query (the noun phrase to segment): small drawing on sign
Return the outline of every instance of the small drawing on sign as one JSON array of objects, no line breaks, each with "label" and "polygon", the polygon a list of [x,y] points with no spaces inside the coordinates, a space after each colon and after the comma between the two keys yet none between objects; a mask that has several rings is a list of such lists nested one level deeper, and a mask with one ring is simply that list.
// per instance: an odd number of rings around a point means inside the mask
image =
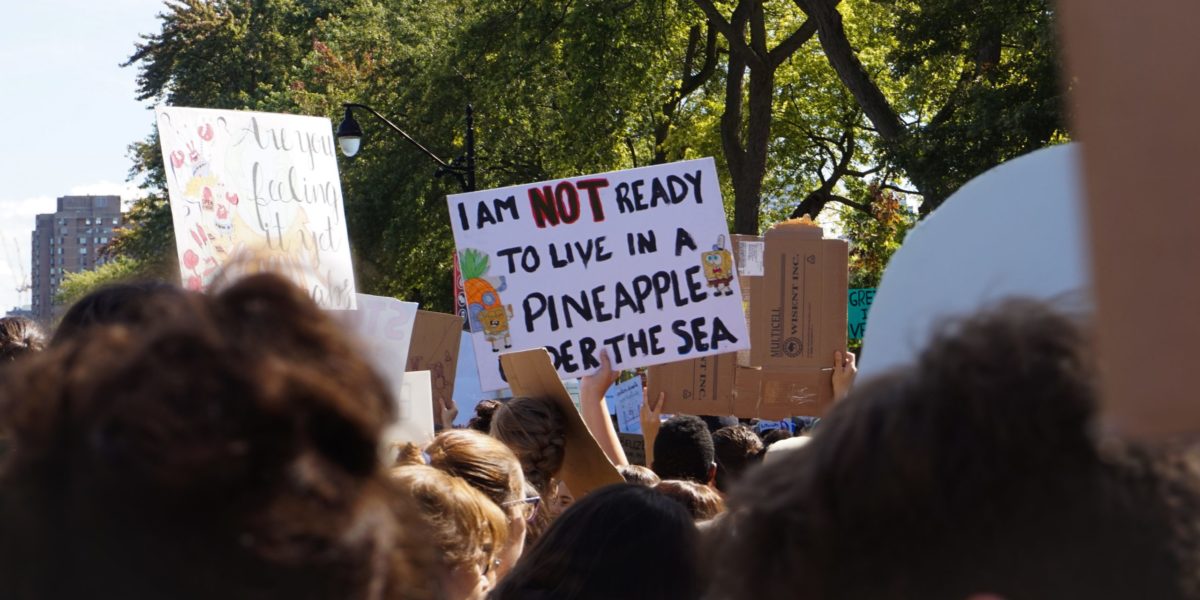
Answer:
[{"label": "small drawing on sign", "polygon": [[717,296],[734,294],[729,285],[734,278],[732,255],[724,246],[725,242],[725,235],[720,235],[716,244],[712,245],[712,250],[702,253],[702,262],[706,279],[708,283],[708,287],[715,288],[713,294]]}]

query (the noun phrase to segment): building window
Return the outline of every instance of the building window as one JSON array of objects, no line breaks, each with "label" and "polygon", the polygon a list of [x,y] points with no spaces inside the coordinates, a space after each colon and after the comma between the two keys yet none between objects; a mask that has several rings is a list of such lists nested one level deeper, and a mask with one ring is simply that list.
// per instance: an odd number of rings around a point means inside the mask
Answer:
[{"label": "building window", "polygon": [[84,255],[85,255],[88,253],[88,249],[85,247],[79,249],[79,254]]},{"label": "building window", "polygon": [[119,218],[115,217],[113,218],[112,219],[112,225],[116,226],[117,225],[119,224]]},{"label": "building window", "polygon": [[100,239],[100,243],[104,244],[108,243],[109,239],[107,237],[103,237],[101,238]]},{"label": "building window", "polygon": [[92,223],[91,219],[89,218],[88,217],[85,221],[85,224],[90,226]]}]

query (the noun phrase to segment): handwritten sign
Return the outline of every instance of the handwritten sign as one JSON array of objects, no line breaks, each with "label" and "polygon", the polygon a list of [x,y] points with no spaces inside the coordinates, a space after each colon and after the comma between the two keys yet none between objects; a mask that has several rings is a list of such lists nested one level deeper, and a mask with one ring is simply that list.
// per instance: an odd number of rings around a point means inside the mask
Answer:
[{"label": "handwritten sign", "polygon": [[862,339],[865,333],[867,316],[875,295],[875,288],[850,288],[848,295],[848,339]]},{"label": "handwritten sign", "polygon": [[271,271],[285,275],[308,291],[320,307],[347,310],[355,307],[355,285],[330,120],[323,118],[280,114],[161,106],[155,108],[183,284],[190,289],[203,289],[229,263],[244,272]]},{"label": "handwritten sign", "polygon": [[465,303],[483,390],[494,390],[506,386],[497,357],[505,352],[546,347],[561,378],[575,378],[597,370],[601,351],[607,351],[615,369],[627,369],[746,349],[749,343],[728,230],[713,159],[702,159],[663,165],[449,196],[449,209],[458,252]]},{"label": "handwritten sign", "polygon": [[607,401],[612,407],[617,417],[619,432],[641,434],[640,412],[643,401],[643,384],[640,375],[613,385],[606,394]]}]

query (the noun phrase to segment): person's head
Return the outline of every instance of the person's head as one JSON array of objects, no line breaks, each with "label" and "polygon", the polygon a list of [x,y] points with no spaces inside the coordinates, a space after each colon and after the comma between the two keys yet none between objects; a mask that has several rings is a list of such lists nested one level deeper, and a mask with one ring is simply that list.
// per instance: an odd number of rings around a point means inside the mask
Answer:
[{"label": "person's head", "polygon": [[952,325],[934,338],[911,366],[862,383],[834,408],[804,450],[791,453],[750,474],[732,496],[712,565],[717,597],[796,596],[792,581],[804,581],[805,597],[961,600],[981,593],[1006,598],[1180,598],[1180,575],[1197,572],[1190,559],[1185,565],[1172,548],[1195,549],[1194,526],[1177,527],[1177,509],[1194,519],[1197,507],[1194,477],[1167,476],[1166,463],[1100,449],[1090,432],[1095,411],[1095,375],[1085,339],[1076,323],[1039,304],[1015,300]]},{"label": "person's head", "polygon": [[757,463],[763,450],[763,442],[753,430],[746,426],[738,424],[717,430],[712,436],[712,440],[717,467],[715,483],[718,490],[727,494],[733,483],[752,465]]},{"label": "person's head", "polygon": [[475,408],[475,413],[469,420],[466,428],[487,434],[490,433],[492,419],[496,410],[502,403],[492,399],[486,399],[479,402]]},{"label": "person's head", "polygon": [[780,428],[767,431],[762,436],[763,449],[765,453],[772,445],[780,441],[792,438],[793,436],[792,432],[791,432],[786,429]]},{"label": "person's head", "polygon": [[720,416],[700,415],[699,417],[705,424],[711,434],[723,428],[739,424],[738,418],[731,416]]},{"label": "person's head", "polygon": [[423,465],[407,465],[394,468],[390,476],[401,490],[415,500],[417,515],[424,523],[428,541],[443,558],[443,568],[438,579],[442,600],[481,600],[494,584],[499,563],[499,550],[507,542],[508,526],[503,511],[483,493],[464,480],[436,468]]},{"label": "person's head", "polygon": [[556,477],[562,466],[565,453],[566,433],[566,420],[560,408],[550,398],[517,397],[499,406],[494,413],[491,424],[491,434],[510,448],[520,461],[526,478],[546,499],[556,492]]},{"label": "person's head", "polygon": [[449,430],[438,435],[425,449],[429,465],[462,479],[480,491],[504,511],[508,525],[508,540],[498,553],[500,564],[497,575],[504,576],[523,552],[527,522],[534,516],[541,499],[527,501],[526,484],[520,463],[511,450],[497,439],[473,430]]},{"label": "person's head", "polygon": [[13,361],[22,356],[35,352],[41,351],[45,345],[44,337],[39,327],[32,321],[23,317],[5,317],[0,319],[0,365]]},{"label": "person's head", "polygon": [[698,534],[690,516],[678,503],[647,487],[625,484],[617,484],[597,490],[583,497],[560,516],[490,597],[495,600],[569,598],[577,600],[640,599],[693,599],[701,596],[697,555]]},{"label": "person's head", "polygon": [[654,486],[655,490],[677,502],[686,509],[695,522],[706,521],[714,518],[724,511],[726,505],[718,492],[710,487],[690,481],[678,480],[664,480]]},{"label": "person's head", "polygon": [[626,483],[652,487],[661,481],[659,477],[650,469],[644,466],[638,465],[623,465],[618,467],[619,471]]},{"label": "person's head", "polygon": [[675,415],[662,424],[653,446],[653,463],[651,467],[661,479],[682,479],[707,484],[714,479],[716,468],[714,462],[715,457],[712,437],[703,421],[696,416],[688,415]]},{"label": "person's head", "polygon": [[56,345],[95,326],[121,324],[134,327],[173,315],[187,309],[188,304],[199,295],[167,282],[148,280],[116,283],[107,285],[88,294],[78,300],[67,309],[55,329],[51,344]]},{"label": "person's head", "polygon": [[418,572],[429,558],[407,500],[392,489],[378,455],[380,436],[394,415],[389,389],[334,323],[299,289],[276,276],[257,274],[212,297],[196,295],[177,310],[135,325],[100,325],[14,364],[0,390],[0,432],[11,444],[0,463],[0,595],[9,598],[368,598],[429,595]]}]

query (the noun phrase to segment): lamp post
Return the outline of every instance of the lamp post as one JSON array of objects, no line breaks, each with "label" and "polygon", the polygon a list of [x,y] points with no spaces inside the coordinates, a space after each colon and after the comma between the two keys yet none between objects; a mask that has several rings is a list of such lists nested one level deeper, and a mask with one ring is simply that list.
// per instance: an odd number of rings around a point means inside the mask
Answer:
[{"label": "lamp post", "polygon": [[473,109],[469,103],[466,108],[466,122],[467,126],[465,154],[449,162],[445,161],[418,142],[406,132],[377,111],[366,105],[354,103],[344,103],[345,115],[336,132],[336,136],[340,149],[345,156],[352,157],[357,154],[361,146],[363,132],[353,115],[353,109],[361,109],[373,115],[434,161],[438,166],[434,176],[439,177],[446,175],[454,177],[460,184],[464,192],[476,191],[475,172],[476,168]]},{"label": "lamp post", "polygon": [[[356,155],[361,147],[363,132],[360,126],[353,116],[353,109],[361,109],[373,115],[434,161],[438,166],[434,177],[449,175],[458,181],[464,192],[472,192],[476,190],[476,171],[473,108],[469,103],[466,107],[466,141],[465,154],[447,162],[422,145],[398,126],[369,106],[355,103],[344,103],[345,115],[336,132],[337,142],[343,154],[348,158]],[[457,252],[453,254],[454,271],[453,276],[454,298],[456,313],[464,318],[464,330],[469,330],[461,285]]]}]

